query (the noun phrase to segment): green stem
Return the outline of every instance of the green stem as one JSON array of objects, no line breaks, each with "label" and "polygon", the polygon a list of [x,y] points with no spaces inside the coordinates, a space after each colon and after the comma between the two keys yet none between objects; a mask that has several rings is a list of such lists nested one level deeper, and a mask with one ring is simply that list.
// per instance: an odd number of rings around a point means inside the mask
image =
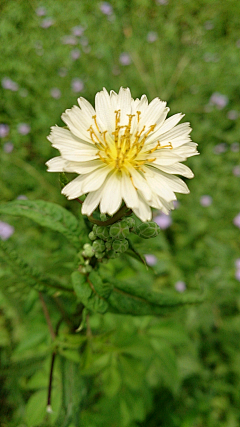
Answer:
[{"label": "green stem", "polygon": [[88,217],[89,221],[92,223],[102,226],[107,226],[112,224],[116,222],[122,218],[124,216],[130,215],[133,212],[125,205],[124,205],[113,215],[114,216],[105,221],[101,221],[94,218],[92,215]]}]

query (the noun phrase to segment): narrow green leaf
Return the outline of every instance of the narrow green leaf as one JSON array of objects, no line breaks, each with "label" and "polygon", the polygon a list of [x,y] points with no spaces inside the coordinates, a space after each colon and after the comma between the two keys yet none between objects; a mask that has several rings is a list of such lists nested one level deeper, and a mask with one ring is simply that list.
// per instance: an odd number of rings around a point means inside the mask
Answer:
[{"label": "narrow green leaf", "polygon": [[40,200],[36,201],[24,200],[16,200],[8,203],[0,204],[0,214],[15,215],[29,218],[44,227],[46,227],[59,232],[65,236],[76,248],[80,248],[80,240],[82,240],[83,233],[81,229],[84,227],[84,222],[77,219],[74,215],[64,208],[54,203],[44,201]]}]

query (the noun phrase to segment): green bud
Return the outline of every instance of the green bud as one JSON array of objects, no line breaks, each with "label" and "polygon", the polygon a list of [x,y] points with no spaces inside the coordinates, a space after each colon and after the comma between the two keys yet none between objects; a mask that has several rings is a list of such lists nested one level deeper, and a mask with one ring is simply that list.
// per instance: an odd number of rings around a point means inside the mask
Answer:
[{"label": "green bud", "polygon": [[66,173],[61,172],[59,175],[59,178],[61,189],[68,184],[69,181],[68,180],[65,174]]},{"label": "green bud", "polygon": [[107,227],[103,226],[97,226],[96,230],[95,232],[97,236],[101,239],[105,240],[108,239],[109,235],[109,232]]},{"label": "green bud", "polygon": [[94,251],[92,246],[90,244],[86,243],[87,244],[84,244],[83,248],[84,250],[82,251],[82,255],[86,257],[92,257],[94,255]]},{"label": "green bud", "polygon": [[95,256],[97,259],[101,259],[104,258],[105,254],[105,252],[97,252],[96,251]]},{"label": "green bud", "polygon": [[112,250],[113,251],[111,251],[108,253],[108,257],[111,259],[117,258],[121,255],[120,252],[116,252]]},{"label": "green bud", "polygon": [[121,253],[125,252],[128,248],[129,245],[128,240],[124,239],[121,240],[117,239],[113,241],[112,247],[114,251]]},{"label": "green bud", "polygon": [[92,231],[91,231],[88,236],[90,240],[95,240],[97,238],[96,234]]},{"label": "green bud", "polygon": [[159,234],[161,230],[160,228],[155,222],[151,221],[152,222],[147,222],[143,223],[136,227],[135,231],[134,231],[138,236],[146,239],[155,237]]},{"label": "green bud", "polygon": [[94,224],[93,227],[92,231],[95,233],[97,226],[98,228],[97,224]]},{"label": "green bud", "polygon": [[99,239],[98,239],[94,241],[92,246],[94,250],[94,252],[103,252],[105,249],[105,244],[103,240]]},{"label": "green bud", "polygon": [[126,217],[128,218],[124,218],[124,222],[128,225],[129,228],[133,228],[135,226],[135,222],[134,218],[130,217]]},{"label": "green bud", "polygon": [[112,239],[111,241],[107,241],[105,242],[105,246],[107,251],[111,250],[112,246]]},{"label": "green bud", "polygon": [[92,270],[92,266],[90,265],[88,265],[84,267],[86,273],[90,273]]},{"label": "green bud", "polygon": [[110,236],[113,238],[121,239],[126,238],[129,233],[129,227],[126,222],[122,221],[120,221],[112,225],[111,226],[109,232]]},{"label": "green bud", "polygon": [[100,214],[100,220],[102,221],[106,221],[107,219],[107,215],[105,214]]}]

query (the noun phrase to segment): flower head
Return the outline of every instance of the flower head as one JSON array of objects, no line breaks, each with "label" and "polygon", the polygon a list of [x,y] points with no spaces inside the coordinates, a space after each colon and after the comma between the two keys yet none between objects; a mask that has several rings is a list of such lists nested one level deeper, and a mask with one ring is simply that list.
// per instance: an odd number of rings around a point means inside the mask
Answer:
[{"label": "flower head", "polygon": [[151,207],[158,209],[167,214],[174,207],[172,202],[176,199],[175,192],[189,193],[187,185],[179,178],[173,174],[180,174],[189,178],[193,177],[192,171],[186,166],[181,163],[191,156],[198,154],[196,148],[197,144],[192,142],[189,136],[191,129],[189,123],[178,124],[183,115],[179,113],[167,119],[168,109],[165,102],[156,97],[150,104],[144,94],[140,99],[132,99],[129,89],[121,88],[118,94],[111,90],[110,94],[104,89],[95,96],[95,110],[90,103],[82,97],[78,98],[79,107],[75,106],[62,114],[62,119],[68,127],[67,130],[54,125],[48,138],[52,145],[60,151],[61,155],[52,159],[47,162],[49,172],[72,172],[80,175],[62,189],[62,193],[70,199],[75,199],[83,195],[87,194],[82,206],[82,214],[90,215],[99,206],[100,212],[112,215],[125,203],[142,221],[149,221],[152,216]]}]

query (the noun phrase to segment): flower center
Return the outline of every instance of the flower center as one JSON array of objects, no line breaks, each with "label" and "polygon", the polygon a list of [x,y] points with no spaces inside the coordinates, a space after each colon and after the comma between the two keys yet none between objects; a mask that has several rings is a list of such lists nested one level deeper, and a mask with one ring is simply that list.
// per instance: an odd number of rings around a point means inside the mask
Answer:
[{"label": "flower center", "polygon": [[[146,140],[150,133],[154,131],[156,124],[152,125],[146,131],[146,126],[143,126],[141,130],[138,130],[138,126],[140,119],[141,112],[137,110],[136,114],[127,114],[128,118],[128,122],[125,126],[120,126],[121,118],[121,110],[115,110],[115,129],[110,135],[107,130],[102,132],[101,133],[97,122],[96,115],[92,117],[94,121],[94,128],[92,124],[89,129],[91,139],[93,142],[99,149],[98,155],[103,162],[111,166],[115,169],[121,170],[128,169],[129,164],[136,169],[141,169],[141,166],[147,162],[152,162],[156,159],[151,154],[156,150],[162,148],[172,148],[172,144],[170,143],[166,146],[161,146],[159,141],[156,141],[156,145],[151,149],[142,151]],[[132,126],[135,116],[138,123]],[[135,132],[131,131],[133,126],[136,130]]]}]

